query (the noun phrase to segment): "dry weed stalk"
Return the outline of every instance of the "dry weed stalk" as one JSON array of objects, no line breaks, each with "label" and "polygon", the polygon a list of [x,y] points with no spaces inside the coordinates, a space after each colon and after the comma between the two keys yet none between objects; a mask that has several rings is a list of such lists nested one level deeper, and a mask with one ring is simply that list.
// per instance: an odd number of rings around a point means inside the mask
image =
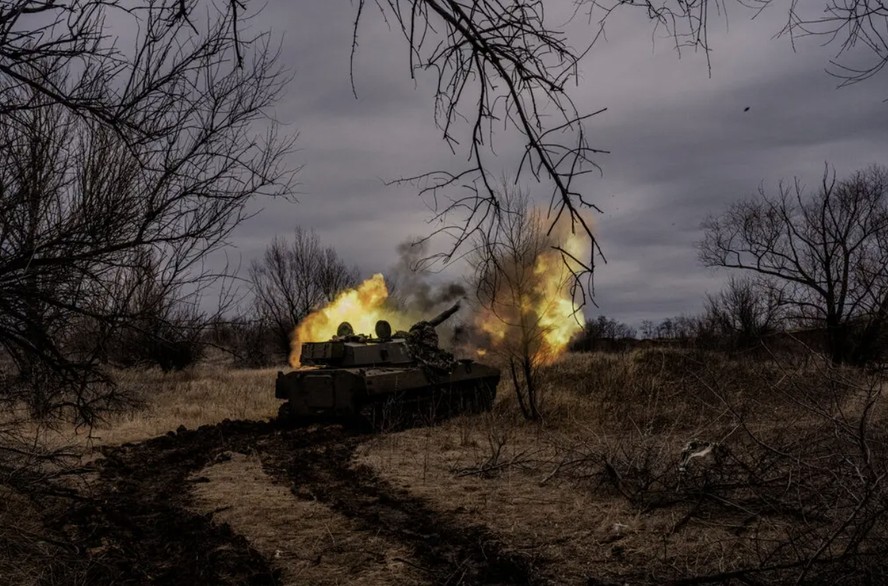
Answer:
[{"label": "dry weed stalk", "polygon": [[486,478],[491,478],[509,469],[532,470],[538,468],[538,462],[536,458],[542,450],[538,448],[528,448],[518,449],[508,445],[513,438],[514,429],[496,413],[485,413],[482,426],[487,446],[485,457],[481,462],[470,466],[451,467],[451,473],[458,477],[475,476]]},{"label": "dry weed stalk", "polygon": [[[884,524],[888,505],[885,422],[882,375],[833,366],[821,361],[790,363],[786,358],[747,366],[721,361],[700,364],[683,374],[661,368],[646,373],[660,378],[659,393],[648,397],[626,397],[623,406],[609,413],[618,417],[587,433],[584,440],[563,448],[561,460],[543,481],[561,474],[593,488],[608,486],[641,512],[676,511],[679,516],[664,536],[664,543],[680,531],[719,531],[730,544],[713,574],[713,564],[700,564],[693,552],[674,553],[662,560],[670,575],[693,576],[678,583],[702,583],[732,580],[779,583],[787,582],[882,581],[888,577],[888,570],[883,561],[888,539]],[[673,383],[682,386],[685,393],[680,407],[661,399]]]}]

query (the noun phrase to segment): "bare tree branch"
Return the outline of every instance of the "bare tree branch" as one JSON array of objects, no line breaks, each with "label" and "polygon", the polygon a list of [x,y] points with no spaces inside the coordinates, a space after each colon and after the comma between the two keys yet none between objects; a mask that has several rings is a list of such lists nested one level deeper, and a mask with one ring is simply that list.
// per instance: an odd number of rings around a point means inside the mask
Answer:
[{"label": "bare tree branch", "polygon": [[[577,64],[582,52],[569,47],[563,33],[547,27],[542,1],[387,0],[377,4],[386,20],[396,23],[407,41],[412,72],[430,71],[436,80],[436,121],[454,153],[464,140],[468,166],[459,172],[433,171],[399,180],[417,185],[435,214],[433,222],[442,224],[430,237],[444,234],[453,240],[445,251],[429,258],[428,262],[447,262],[457,256],[474,235],[497,236],[502,208],[493,174],[495,123],[519,134],[525,144],[513,170],[516,180],[525,173],[551,188],[548,211],[549,230],[565,215],[576,230],[589,238],[590,249],[579,265],[569,262],[583,295],[591,292],[591,276],[599,250],[595,237],[582,212],[598,209],[575,189],[573,180],[597,166],[592,157],[605,151],[589,146],[583,122],[599,112],[583,115],[576,110],[565,88],[575,78]],[[353,47],[357,45],[358,24],[366,15],[363,1],[358,3]],[[460,139],[464,124],[468,140]]]},{"label": "bare tree branch", "polygon": [[[797,179],[791,187],[781,184],[776,195],[769,195],[761,188],[757,197],[736,203],[720,216],[711,217],[704,222],[705,236],[699,244],[701,262],[706,266],[745,270],[772,279],[781,285],[781,302],[789,308],[789,318],[825,327],[833,360],[837,362],[870,360],[888,312],[888,170],[875,165],[838,182],[828,168],[818,192],[809,195]],[[863,328],[856,348],[850,335],[852,327]]]},{"label": "bare tree branch", "polygon": [[[79,2],[64,4],[21,1],[0,8],[0,254],[0,343],[19,365],[16,384],[45,389],[32,397],[44,414],[72,405],[76,416],[93,422],[104,399],[112,398],[111,382],[97,366],[103,358],[102,345],[126,320],[135,323],[138,292],[148,278],[159,298],[198,295],[220,276],[204,267],[206,256],[224,246],[233,229],[249,215],[246,206],[255,196],[289,197],[294,171],[284,163],[295,138],[282,136],[266,114],[286,82],[276,62],[277,53],[265,37],[232,39],[233,13],[226,9],[207,19],[188,19],[201,3],[192,1],[159,3]],[[104,19],[109,11],[128,17],[136,35],[133,48],[125,54],[106,33]],[[76,330],[92,332],[92,344],[83,345],[71,338]]]},{"label": "bare tree branch", "polygon": [[290,351],[290,340],[295,326],[310,313],[325,303],[333,301],[340,292],[357,284],[358,274],[356,269],[348,267],[332,247],[323,247],[316,233],[297,227],[294,231],[292,240],[276,237],[267,248],[262,259],[254,261],[250,267],[249,274],[255,296],[256,310],[261,321],[268,323],[274,331],[279,352],[286,357]]},{"label": "bare tree branch", "polygon": [[[586,10],[590,21],[597,19],[600,34],[611,14],[622,6],[641,8],[658,28],[663,28],[670,35],[679,54],[685,49],[704,51],[710,68],[709,54],[711,49],[708,32],[712,16],[728,19],[728,6],[736,4],[755,18],[773,5],[786,4],[786,17],[776,34],[789,37],[794,47],[798,39],[809,37],[819,38],[826,44],[834,44],[838,46],[835,56],[830,62],[829,73],[840,80],[840,87],[866,80],[882,72],[888,63],[888,7],[883,0],[823,0],[818,11],[811,3],[789,0],[784,3],[770,0],[581,0],[580,5]],[[866,63],[858,64],[862,58]]]}]

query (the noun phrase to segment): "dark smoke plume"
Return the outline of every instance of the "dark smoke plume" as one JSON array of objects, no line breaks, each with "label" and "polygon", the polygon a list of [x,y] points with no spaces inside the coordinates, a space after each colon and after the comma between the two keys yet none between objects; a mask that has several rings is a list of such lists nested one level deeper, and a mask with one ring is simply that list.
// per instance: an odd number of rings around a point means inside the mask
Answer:
[{"label": "dark smoke plume", "polygon": [[[466,297],[466,288],[458,281],[436,281],[434,273],[421,269],[421,261],[428,256],[428,243],[409,240],[397,245],[398,262],[386,273],[386,279],[389,289],[389,303],[392,307],[409,315],[418,321],[431,318]],[[471,310],[468,303],[463,302],[461,309],[455,316],[436,328],[442,345],[451,346],[450,340],[454,338],[454,331],[471,322]]]},{"label": "dark smoke plume", "polygon": [[397,250],[399,260],[387,275],[392,303],[402,310],[412,314],[418,314],[431,316],[466,296],[466,288],[458,282],[433,282],[430,272],[418,269],[423,258],[428,256],[426,242],[416,243],[409,240],[398,245]]}]

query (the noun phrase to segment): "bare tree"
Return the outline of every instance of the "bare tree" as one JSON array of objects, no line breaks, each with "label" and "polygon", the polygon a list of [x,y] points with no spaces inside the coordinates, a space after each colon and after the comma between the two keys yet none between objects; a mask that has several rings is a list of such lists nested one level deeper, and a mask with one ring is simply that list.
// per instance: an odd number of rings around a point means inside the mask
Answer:
[{"label": "bare tree", "polygon": [[[770,195],[760,188],[758,196],[734,204],[724,214],[706,219],[704,240],[698,244],[701,261],[707,266],[746,270],[775,280],[781,288],[784,303],[788,304],[788,317],[816,323],[826,329],[828,349],[834,362],[865,362],[874,350],[872,345],[888,314],[888,169],[874,166],[839,181],[829,172],[825,173],[818,192],[809,194],[797,179],[792,185],[779,184],[776,194]],[[851,337],[851,328],[862,323],[867,336]]]},{"label": "bare tree", "polygon": [[[147,250],[142,259],[131,268],[121,274],[116,284],[116,293],[104,301],[112,308],[105,315],[118,318],[111,323],[107,320],[91,320],[92,329],[85,332],[74,330],[74,336],[90,336],[92,343],[100,342],[104,345],[99,350],[104,360],[119,366],[158,366],[165,372],[183,369],[194,364],[202,357],[205,346],[205,332],[211,322],[218,319],[225,307],[219,308],[218,315],[210,315],[200,307],[202,299],[199,292],[186,293],[180,280],[165,280],[159,273],[160,262]],[[89,348],[88,342],[83,346]]]},{"label": "bare tree", "polygon": [[[273,52],[263,38],[237,42],[231,35],[231,14],[204,23],[198,32],[178,16],[176,7],[153,3],[131,13],[139,25],[133,54],[122,55],[101,35],[43,45],[39,35],[15,57],[3,56],[0,78],[0,228],[0,345],[17,361],[18,382],[33,389],[52,389],[51,405],[73,408],[79,418],[92,422],[102,402],[112,397],[110,382],[97,367],[99,352],[72,352],[60,330],[84,317],[107,326],[96,329],[106,334],[131,317],[124,299],[135,294],[120,287],[145,268],[146,250],[156,262],[153,273],[161,288],[195,294],[218,277],[202,265],[208,254],[224,246],[231,231],[246,217],[245,205],[256,196],[287,196],[293,173],[282,165],[292,139],[282,139],[264,114],[284,86]],[[74,3],[70,25],[102,32],[103,3]],[[16,3],[20,10],[45,6],[55,15],[56,3]],[[0,10],[0,24],[9,27],[11,14]],[[56,28],[42,31],[51,38]],[[244,67],[234,66],[239,54]]]},{"label": "bare tree", "polygon": [[356,268],[347,266],[332,247],[323,247],[316,233],[297,227],[294,231],[292,241],[277,236],[267,248],[262,259],[253,262],[249,271],[255,297],[256,307],[259,317],[273,329],[278,350],[285,356],[290,352],[290,338],[296,325],[312,311],[325,302],[332,301],[339,292],[357,284],[358,276]]},{"label": "bare tree", "polygon": [[[0,113],[13,113],[23,108],[22,104],[7,94],[27,88],[47,100],[107,126],[135,140],[163,136],[173,120],[156,119],[156,124],[145,124],[145,103],[160,99],[174,100],[183,95],[182,75],[189,71],[193,74],[201,61],[247,68],[257,39],[240,34],[238,24],[246,17],[244,4],[237,0],[210,2],[203,0],[72,0],[64,3],[41,0],[8,0],[0,9]],[[127,50],[118,44],[116,35],[108,34],[108,20],[114,20],[114,26],[135,36],[136,42]],[[79,72],[76,80],[70,80],[65,76],[71,69]],[[96,87],[112,88],[116,91],[96,92]]]},{"label": "bare tree", "polygon": [[[776,34],[789,37],[795,47],[796,40],[806,37],[816,37],[824,43],[838,45],[835,58],[830,61],[829,73],[841,80],[841,85],[848,85],[868,79],[880,73],[888,64],[888,7],[883,0],[824,0],[815,8],[813,3],[804,3],[794,0],[786,3],[786,17]],[[747,11],[754,18],[773,5],[782,4],[773,0],[582,0],[578,3],[586,9],[590,20],[597,18],[599,29],[595,37],[601,36],[609,16],[620,7],[629,6],[643,9],[658,28],[664,28],[671,37],[677,52],[688,49],[704,51],[709,63],[710,42],[708,32],[712,17],[728,20],[728,7],[734,4]],[[860,63],[864,52],[868,53],[869,62]]]},{"label": "bare tree", "polygon": [[[548,356],[545,337],[550,328],[545,318],[546,310],[558,300],[547,298],[548,289],[539,287],[540,279],[537,261],[542,254],[551,253],[556,243],[546,230],[546,220],[540,212],[529,209],[527,194],[506,190],[501,197],[503,209],[500,217],[502,224],[495,237],[485,232],[477,233],[469,261],[474,270],[474,282],[477,301],[483,309],[481,314],[489,332],[494,332],[493,348],[507,362],[521,412],[527,420],[541,420],[541,396],[538,383],[538,369]],[[567,283],[571,273],[565,269],[562,285]],[[557,279],[559,275],[546,275],[546,278]]]},{"label": "bare tree", "polygon": [[779,289],[764,279],[738,278],[732,277],[725,289],[714,295],[707,295],[703,320],[713,331],[711,333],[736,348],[749,348],[761,342],[763,337],[778,330],[782,320],[783,307]]},{"label": "bare tree", "polygon": [[642,320],[640,331],[643,339],[654,339],[656,331],[656,326],[652,320]]},{"label": "bare tree", "polygon": [[600,314],[596,319],[587,319],[582,332],[571,342],[570,349],[574,351],[583,351],[587,352],[607,349],[624,350],[629,348],[629,344],[625,343],[627,339],[635,338],[637,333],[635,329],[624,323]]},{"label": "bare tree", "polygon": [[675,337],[675,326],[672,318],[664,318],[657,326],[656,330],[657,338],[662,339],[670,339]]},{"label": "bare tree", "polygon": [[[575,107],[566,88],[576,77],[580,60],[603,34],[605,23],[617,7],[641,7],[658,26],[667,29],[677,49],[702,49],[709,58],[708,28],[712,14],[725,15],[730,0],[580,0],[577,10],[587,9],[590,18],[600,24],[587,46],[574,49],[564,33],[546,21],[543,0],[387,0],[375,3],[388,23],[394,23],[407,40],[411,76],[428,70],[436,83],[436,122],[454,151],[461,147],[470,164],[456,171],[433,171],[401,179],[418,184],[422,194],[427,196],[441,226],[430,237],[447,233],[453,244],[426,261],[451,260],[476,233],[489,240],[500,236],[502,205],[490,162],[495,155],[494,128],[517,133],[525,145],[511,173],[518,179],[528,174],[551,190],[547,217],[550,231],[563,215],[569,216],[576,229],[584,231],[592,243],[589,253],[581,258],[562,250],[568,265],[575,268],[575,285],[583,295],[591,295],[591,277],[600,248],[583,215],[584,209],[599,210],[576,187],[575,178],[598,169],[594,156],[607,151],[591,146],[583,122],[601,111],[581,113]],[[883,69],[888,60],[888,8],[879,0],[826,0],[824,11],[815,12],[795,1],[788,3],[787,17],[780,31],[794,39],[815,34],[839,45],[837,57],[832,73],[847,83],[869,78]],[[352,51],[357,50],[359,27],[365,17],[365,0],[358,1]],[[774,4],[774,0],[736,1],[756,13]],[[858,65],[853,48],[863,45],[875,59],[868,64]]]},{"label": "bare tree", "polygon": [[[468,167],[458,171],[433,171],[402,180],[420,184],[422,194],[428,196],[440,227],[431,235],[446,234],[453,238],[451,247],[427,260],[449,260],[476,236],[489,241],[510,236],[501,232],[510,221],[501,219],[504,204],[491,161],[497,154],[494,149],[494,127],[504,127],[506,132],[517,132],[525,145],[512,173],[518,179],[526,172],[552,191],[547,218],[549,230],[565,215],[576,229],[586,235],[592,244],[588,255],[581,258],[562,250],[577,278],[574,284],[588,294],[598,246],[582,212],[599,209],[585,199],[575,186],[575,178],[598,168],[591,157],[605,151],[589,146],[583,125],[585,120],[599,112],[579,114],[565,88],[577,76],[577,64],[584,51],[571,48],[562,31],[551,29],[546,21],[543,0],[387,0],[376,3],[388,22],[394,22],[407,40],[411,75],[428,70],[436,81],[436,122],[454,152],[464,143]],[[359,25],[364,17],[365,0],[358,0],[353,49],[357,47]]]}]

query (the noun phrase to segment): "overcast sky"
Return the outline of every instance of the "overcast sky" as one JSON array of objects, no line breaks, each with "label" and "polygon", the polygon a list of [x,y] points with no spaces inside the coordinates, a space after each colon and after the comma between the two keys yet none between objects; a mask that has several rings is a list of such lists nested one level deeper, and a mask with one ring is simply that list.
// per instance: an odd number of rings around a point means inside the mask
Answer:
[{"label": "overcast sky", "polygon": [[[588,310],[633,323],[701,310],[704,292],[717,290],[726,275],[699,267],[694,247],[705,215],[723,210],[730,202],[754,192],[760,184],[772,189],[778,179],[798,177],[815,187],[827,161],[842,175],[872,163],[888,164],[888,73],[842,90],[825,71],[836,47],[820,47],[821,40],[802,40],[793,50],[788,38],[773,38],[787,16],[777,6],[750,22],[748,13],[733,4],[728,25],[717,21],[710,28],[712,77],[702,54],[685,53],[679,60],[667,39],[652,40],[652,27],[641,12],[627,10],[609,24],[607,38],[600,41],[581,64],[579,85],[570,91],[581,112],[608,108],[586,125],[592,145],[612,152],[599,158],[604,177],[590,176],[581,188],[602,210],[595,227],[608,261],[595,275],[597,308]],[[386,270],[396,262],[396,246],[407,238],[428,232],[430,213],[413,188],[385,186],[386,180],[448,166],[452,158],[434,123],[432,89],[425,79],[410,80],[405,42],[398,32],[388,30],[371,2],[362,25],[355,69],[358,98],[353,97],[348,74],[354,6],[345,0],[271,0],[252,26],[271,29],[282,41],[282,60],[294,77],[274,115],[300,136],[292,164],[301,166],[299,203],[265,202],[261,211],[234,234],[235,254],[245,264],[260,254],[274,234],[286,234],[296,225],[312,228],[365,275]],[[570,23],[571,44],[578,47],[588,41],[593,29],[580,22]],[[560,24],[571,3],[546,2],[553,28]]]}]

